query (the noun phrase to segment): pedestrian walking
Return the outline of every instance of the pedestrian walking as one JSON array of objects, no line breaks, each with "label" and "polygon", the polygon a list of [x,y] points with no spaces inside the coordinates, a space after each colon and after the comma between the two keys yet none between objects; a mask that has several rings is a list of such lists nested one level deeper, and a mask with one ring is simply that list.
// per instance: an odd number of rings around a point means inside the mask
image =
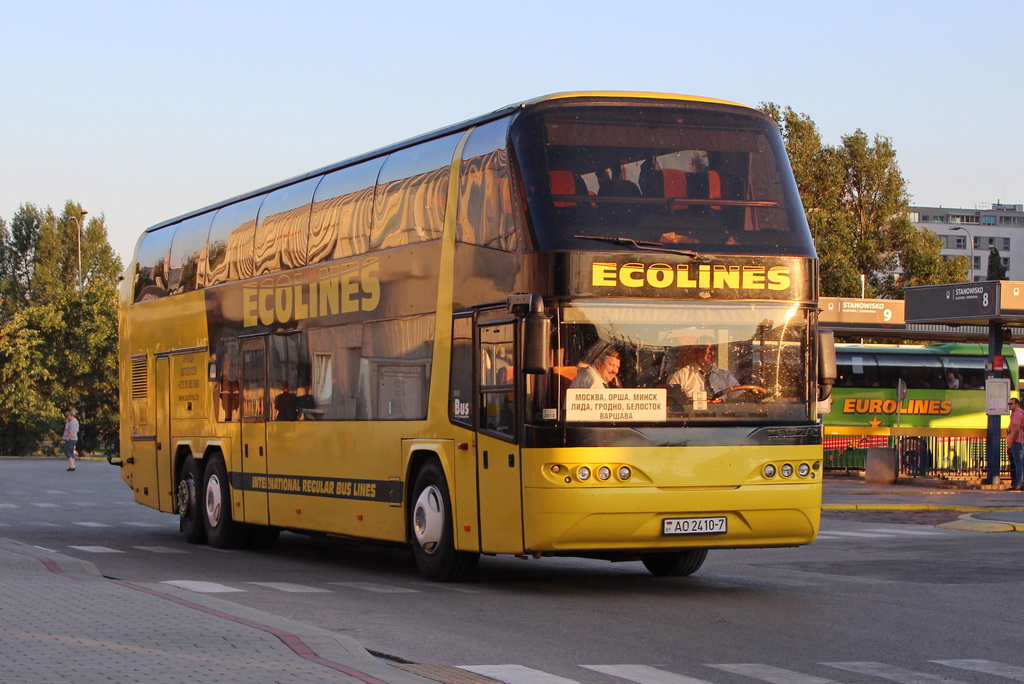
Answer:
[{"label": "pedestrian walking", "polygon": [[1011,490],[1016,489],[1024,491],[1022,484],[1022,478],[1024,478],[1024,409],[1021,408],[1019,400],[1015,398],[1010,398],[1008,404],[1010,411],[1010,420],[1006,436],[1007,450],[1010,456],[1011,464]]},{"label": "pedestrian walking", "polygon": [[[69,465],[67,471],[75,471],[75,456],[78,439],[79,423],[76,410],[71,409],[66,412],[66,422],[63,434],[64,446],[64,453]],[[1024,411],[1022,411],[1022,416],[1024,416]]]}]

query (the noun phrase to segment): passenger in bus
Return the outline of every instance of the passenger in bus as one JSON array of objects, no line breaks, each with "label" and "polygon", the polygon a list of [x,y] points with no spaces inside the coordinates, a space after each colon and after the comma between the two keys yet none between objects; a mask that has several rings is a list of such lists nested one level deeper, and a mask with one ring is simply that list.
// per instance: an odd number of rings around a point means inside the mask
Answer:
[{"label": "passenger in bus", "polygon": [[297,399],[296,394],[290,391],[290,387],[288,382],[283,382],[281,391],[274,400],[275,414],[275,420],[282,421],[293,421],[298,420],[299,413],[296,401]]},{"label": "passenger in bus", "polygon": [[947,379],[948,389],[960,389],[960,381],[956,374],[952,370],[948,374]]},{"label": "passenger in bus", "polygon": [[707,399],[720,398],[727,390],[740,384],[736,377],[727,369],[720,368],[717,364],[718,353],[717,346],[712,343],[703,343],[699,345],[683,347],[678,356],[678,369],[669,376],[666,384],[670,387],[679,387],[687,400],[694,401],[702,392]]},{"label": "passenger in bus", "polygon": [[618,386],[618,380],[617,376],[621,365],[621,355],[615,348],[603,343],[598,343],[602,348],[594,354],[588,353],[585,358],[594,357],[594,361],[580,363],[575,379],[570,383],[569,388],[586,389],[604,388]]}]

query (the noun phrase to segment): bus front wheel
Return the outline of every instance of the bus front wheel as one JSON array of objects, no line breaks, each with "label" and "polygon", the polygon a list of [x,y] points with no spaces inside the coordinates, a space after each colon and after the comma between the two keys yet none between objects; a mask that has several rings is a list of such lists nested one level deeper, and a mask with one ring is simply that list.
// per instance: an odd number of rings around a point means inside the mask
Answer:
[{"label": "bus front wheel", "polygon": [[410,527],[414,559],[421,574],[431,580],[443,582],[456,582],[468,579],[475,569],[480,554],[457,551],[454,546],[452,510],[448,486],[439,462],[431,460],[418,472],[415,481],[410,512]]},{"label": "bus front wheel", "polygon": [[206,541],[205,531],[202,512],[200,506],[199,493],[203,478],[201,464],[193,456],[189,455],[182,464],[177,489],[177,505],[179,517],[179,529],[184,535],[187,542],[193,544],[200,544]]},{"label": "bus front wheel", "polygon": [[707,555],[707,549],[692,549],[684,551],[644,555],[641,559],[642,563],[651,574],[658,576],[686,576],[694,573],[701,567]]},{"label": "bus front wheel", "polygon": [[246,524],[233,520],[227,471],[222,456],[212,456],[206,468],[203,491],[203,514],[207,539],[212,547],[219,548],[237,548],[245,545],[248,540]]}]

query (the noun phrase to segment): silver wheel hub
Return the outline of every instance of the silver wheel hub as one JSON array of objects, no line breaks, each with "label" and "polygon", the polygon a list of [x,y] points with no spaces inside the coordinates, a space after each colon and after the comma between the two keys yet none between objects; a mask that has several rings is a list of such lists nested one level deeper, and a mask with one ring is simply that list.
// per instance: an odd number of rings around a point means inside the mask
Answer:
[{"label": "silver wheel hub", "polygon": [[195,510],[195,481],[191,478],[182,480],[178,482],[177,499],[178,512],[180,517],[187,518],[191,516]]},{"label": "silver wheel hub", "polygon": [[208,481],[205,496],[205,506],[207,519],[212,526],[216,527],[219,525],[223,511],[223,502],[219,478],[216,474],[212,474]]},{"label": "silver wheel hub", "polygon": [[413,526],[416,539],[423,551],[429,554],[435,553],[439,548],[444,527],[445,511],[441,492],[435,485],[428,485],[420,494],[415,504],[413,515]]}]

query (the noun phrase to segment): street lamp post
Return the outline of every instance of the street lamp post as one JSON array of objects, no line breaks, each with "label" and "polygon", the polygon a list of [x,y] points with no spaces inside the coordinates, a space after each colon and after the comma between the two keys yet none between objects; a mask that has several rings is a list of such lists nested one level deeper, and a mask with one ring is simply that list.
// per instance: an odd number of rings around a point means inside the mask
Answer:
[{"label": "street lamp post", "polygon": [[969,281],[974,282],[974,240],[967,228],[963,226],[953,226],[950,230],[960,230],[965,232],[969,241],[970,255],[969,272],[968,270]]},{"label": "street lamp post", "polygon": [[82,268],[81,249],[82,227],[82,222],[87,214],[87,210],[81,210],[81,220],[75,216],[68,217],[76,223],[77,233],[77,255],[78,277],[78,287],[80,291],[82,287]]}]

